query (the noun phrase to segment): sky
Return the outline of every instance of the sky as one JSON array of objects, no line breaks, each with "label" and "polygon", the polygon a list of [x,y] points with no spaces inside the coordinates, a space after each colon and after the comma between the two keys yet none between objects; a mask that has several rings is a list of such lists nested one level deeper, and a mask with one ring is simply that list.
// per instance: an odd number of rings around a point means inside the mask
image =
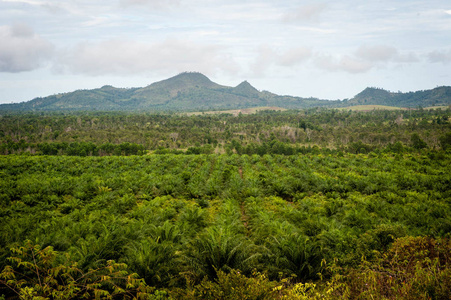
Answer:
[{"label": "sky", "polygon": [[277,1],[193,0],[0,0],[0,103],[20,102],[55,94],[110,85],[117,87],[143,87],[186,71],[202,73],[218,84],[234,86],[246,80],[259,90],[264,90],[279,94],[332,100],[351,98],[367,87],[376,87],[397,92],[424,90],[451,84],[451,0],[343,0],[325,1],[281,0]]}]

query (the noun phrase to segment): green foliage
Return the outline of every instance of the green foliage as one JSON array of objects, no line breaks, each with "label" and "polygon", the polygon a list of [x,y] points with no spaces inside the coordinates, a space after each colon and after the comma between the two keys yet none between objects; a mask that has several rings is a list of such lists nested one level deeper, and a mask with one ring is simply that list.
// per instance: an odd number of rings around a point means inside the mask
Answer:
[{"label": "green foliage", "polygon": [[227,272],[233,269],[239,269],[248,271],[255,262],[259,255],[255,247],[251,242],[235,232],[229,227],[210,227],[196,239],[192,243],[187,257],[188,261],[194,268],[197,279],[206,276],[210,279],[216,278],[217,274],[217,270]]},{"label": "green foliage", "polygon": [[336,295],[346,299],[362,299],[366,298],[381,299],[448,299],[451,292],[451,243],[449,239],[440,239],[436,240],[425,237],[405,237],[395,241],[388,251],[381,254],[373,261],[363,260],[357,269],[352,269],[344,276],[337,274],[333,279],[333,285],[340,288],[335,290]]},{"label": "green foliage", "polygon": [[244,108],[260,106],[281,106],[295,108],[301,108],[327,105],[329,101],[322,101],[312,98],[304,98],[285,96],[280,96],[266,92],[260,92],[246,82],[242,83],[235,87],[227,87],[214,83],[202,74],[194,72],[184,72],[173,77],[142,88],[134,88],[124,89],[107,86],[91,90],[80,90],[68,93],[50,96],[43,98],[37,98],[27,102],[16,104],[0,105],[0,111],[10,112],[15,111],[23,112],[36,111],[140,111],[193,111],[219,109]]},{"label": "green foliage", "polygon": [[278,290],[275,288],[277,283],[273,281],[270,281],[262,274],[254,272],[251,277],[246,277],[237,270],[231,270],[229,274],[222,271],[217,271],[216,278],[213,282],[205,278],[198,284],[192,287],[188,279],[188,289],[174,292],[174,298],[177,299],[225,299],[244,299],[253,300],[275,299],[279,294]]},{"label": "green foliage", "polygon": [[[81,276],[95,270],[104,270],[109,261],[120,262],[121,270],[137,274],[146,285],[159,290],[151,297],[165,297],[176,289],[194,292],[194,287],[204,282],[205,289],[222,290],[228,289],[208,285],[217,281],[219,272],[231,277],[221,283],[250,280],[254,269],[267,277],[269,282],[276,282],[278,297],[301,299],[346,294],[342,286],[350,287],[347,281],[336,278],[324,263],[337,259],[336,267],[340,276],[348,276],[350,271],[363,269],[362,256],[371,264],[386,266],[378,261],[396,247],[407,253],[399,241],[405,236],[430,237],[430,246],[410,247],[420,254],[431,248],[440,247],[451,234],[450,204],[451,158],[448,152],[425,149],[418,151],[406,150],[400,153],[383,152],[370,154],[311,153],[292,155],[249,155],[227,154],[116,156],[93,157],[65,156],[36,156],[14,155],[0,156],[0,270],[8,266],[25,275],[23,267],[9,262],[8,257],[18,257],[8,249],[20,247],[29,239],[35,252],[53,248],[55,255],[47,269],[72,265]],[[442,287],[428,282],[422,292],[442,294],[447,290]],[[33,284],[24,286],[24,294],[39,281],[36,274],[28,271]],[[423,273],[438,266],[422,264]],[[5,293],[7,283],[1,283],[0,293]],[[448,280],[446,271],[437,278]],[[190,280],[192,286],[186,287],[186,277]],[[425,280],[418,274],[415,280]],[[14,293],[8,289],[8,298]]]},{"label": "green foliage", "polygon": [[346,103],[349,105],[354,105],[363,104],[368,105],[372,104],[393,106],[400,107],[409,107],[414,108],[424,106],[448,105],[445,99],[449,97],[450,87],[442,86],[431,90],[415,91],[417,92],[399,93],[391,92],[377,88],[367,88]]},{"label": "green foliage", "polygon": [[[425,148],[436,149],[440,148],[445,149],[448,144],[446,137],[449,130],[449,110],[413,110],[401,117],[398,112],[386,111],[354,112],[333,110],[312,109],[304,111],[291,111],[277,112],[263,111],[250,115],[234,116],[230,114],[212,114],[196,115],[169,114],[83,113],[39,115],[35,114],[2,116],[0,127],[0,153],[4,154],[97,156],[114,155],[140,155],[149,153],[162,154],[206,154],[219,153],[257,155],[273,154],[288,155],[320,153],[333,155],[339,151],[343,152],[379,155],[380,152],[416,152]],[[298,126],[305,124],[305,129]]]},{"label": "green foliage", "polygon": [[78,268],[77,264],[71,261],[55,266],[57,254],[51,247],[42,248],[27,241],[24,246],[11,249],[13,256],[8,259],[13,264],[5,266],[0,274],[0,283],[9,288],[12,293],[17,295],[21,299],[90,299],[94,298],[111,299],[118,297],[125,299],[146,299],[152,290],[134,273],[130,273],[126,270],[127,266],[113,261],[108,261],[105,266],[85,272]]},{"label": "green foliage", "polygon": [[450,146],[451,148],[451,132],[447,132],[447,133],[441,136],[440,139],[440,144],[443,150],[447,150]]},{"label": "green foliage", "polygon": [[152,286],[157,286],[168,285],[171,279],[172,274],[176,274],[177,272],[178,249],[177,244],[159,239],[162,236],[158,236],[157,240],[149,239],[138,241],[127,250],[127,263],[132,270],[136,271],[139,276],[144,279],[146,283]]},{"label": "green foliage", "polygon": [[[61,111],[68,112],[77,111],[197,111],[276,106],[287,108],[330,107],[341,107],[362,104],[366,105],[370,104],[413,108],[424,106],[450,105],[450,87],[444,86],[429,90],[405,93],[395,93],[375,88],[367,88],[352,99],[343,101],[328,101],[315,98],[304,98],[288,96],[281,96],[264,91],[260,92],[245,81],[234,87],[228,87],[214,83],[202,74],[194,72],[185,72],[168,79],[157,82],[142,88],[132,88],[124,89],[107,86],[91,90],[79,90],[72,92],[40,98],[36,98],[30,101],[21,103],[0,105],[0,112]],[[95,121],[91,125],[96,126]],[[301,127],[305,129],[302,122]],[[59,132],[55,132],[56,137]]]},{"label": "green foliage", "polygon": [[427,147],[427,143],[422,140],[417,133],[413,133],[415,134],[412,134],[411,139],[412,147],[416,149],[422,149]]}]

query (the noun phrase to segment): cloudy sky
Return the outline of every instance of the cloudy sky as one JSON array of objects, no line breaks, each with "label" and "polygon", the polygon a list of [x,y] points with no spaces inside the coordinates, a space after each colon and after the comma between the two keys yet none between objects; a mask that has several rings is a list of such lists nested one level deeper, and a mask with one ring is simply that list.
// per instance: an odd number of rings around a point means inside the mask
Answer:
[{"label": "cloudy sky", "polygon": [[186,71],[198,71],[220,84],[234,86],[246,79],[258,89],[281,94],[328,99],[350,98],[368,86],[403,92],[434,88],[443,85],[451,85],[451,0],[343,0],[325,1],[281,0],[277,1],[261,0],[96,0],[0,0],[0,103],[22,102],[40,96],[44,96],[81,89],[97,88],[107,84],[119,87],[141,87]]}]

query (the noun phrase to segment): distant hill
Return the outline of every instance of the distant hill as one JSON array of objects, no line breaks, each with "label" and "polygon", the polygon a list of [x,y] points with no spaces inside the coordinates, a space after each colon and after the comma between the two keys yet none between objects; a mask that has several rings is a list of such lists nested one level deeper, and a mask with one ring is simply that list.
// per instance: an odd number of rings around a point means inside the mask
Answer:
[{"label": "distant hill", "polygon": [[321,100],[316,98],[305,98],[289,96],[281,96],[265,91],[259,91],[248,82],[244,81],[235,87],[224,86],[213,82],[203,74],[195,72],[185,72],[142,88],[116,88],[108,85],[97,89],[87,90],[81,90],[39,98],[27,102],[0,105],[0,112],[29,112],[52,111],[193,111],[226,110],[259,107],[278,107],[288,109],[303,109],[313,107],[340,107],[358,105],[381,105],[401,107],[424,107],[451,104],[451,87],[441,87],[431,90],[406,93],[396,93],[374,88],[367,88],[350,100],[342,101]]},{"label": "distant hill", "polygon": [[427,90],[404,93],[398,92],[396,93],[376,88],[367,88],[358,94],[352,99],[348,101],[346,105],[380,105],[400,107],[408,107],[413,108],[434,106],[449,105],[451,104],[451,87],[447,86],[441,86],[443,87],[438,87],[431,90]]},{"label": "distant hill", "polygon": [[260,92],[256,89],[249,83],[246,80],[239,84],[239,85],[232,89],[232,91],[231,91],[233,94],[240,95],[248,97],[250,96],[255,97],[260,97]]},{"label": "distant hill", "polygon": [[264,91],[260,92],[249,83],[245,81],[234,87],[223,86],[213,82],[203,74],[194,72],[186,72],[165,80],[153,83],[148,86],[141,88],[122,89],[109,86],[91,90],[81,90],[40,98],[36,98],[30,101],[16,104],[8,104],[0,105],[0,111],[81,111],[194,111],[235,109],[268,106],[279,106],[285,108],[303,108],[330,105],[331,101],[324,101],[313,98],[305,98],[286,96],[281,96]]}]

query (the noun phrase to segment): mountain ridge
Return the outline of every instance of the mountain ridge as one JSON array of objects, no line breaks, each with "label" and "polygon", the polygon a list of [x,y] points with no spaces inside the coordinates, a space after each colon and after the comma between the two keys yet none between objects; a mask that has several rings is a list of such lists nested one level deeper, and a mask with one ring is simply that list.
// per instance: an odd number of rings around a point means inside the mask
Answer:
[{"label": "mountain ridge", "polygon": [[366,88],[351,99],[343,101],[337,100],[321,100],[317,98],[305,98],[292,96],[280,95],[265,91],[259,91],[246,80],[234,87],[224,86],[211,81],[207,76],[197,72],[184,72],[170,78],[152,83],[146,87],[126,88],[117,88],[110,85],[105,85],[100,88],[88,90],[78,90],[71,92],[36,98],[26,102],[0,105],[0,112],[17,111],[21,112],[52,111],[185,111],[221,110],[247,108],[265,106],[274,106],[289,109],[303,109],[313,107],[339,107],[357,105],[382,105],[404,107],[424,107],[451,104],[451,87],[445,86],[429,90],[405,93],[395,93],[379,88]]},{"label": "mountain ridge", "polygon": [[381,105],[401,107],[411,108],[435,106],[446,105],[451,105],[451,87],[447,86],[440,86],[433,89],[405,93],[399,92],[392,92],[379,88],[368,87],[348,101],[347,102],[348,105]]}]

